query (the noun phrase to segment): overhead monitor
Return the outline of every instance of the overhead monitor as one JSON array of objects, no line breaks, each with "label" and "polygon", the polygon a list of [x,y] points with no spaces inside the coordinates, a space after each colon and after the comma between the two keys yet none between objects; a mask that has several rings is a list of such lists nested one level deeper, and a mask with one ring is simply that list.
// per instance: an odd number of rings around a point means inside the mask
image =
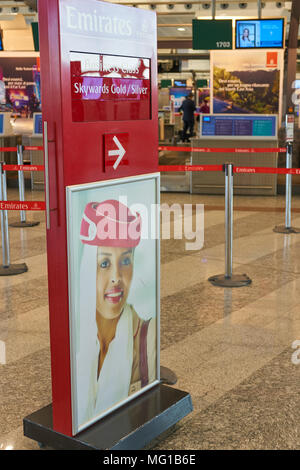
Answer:
[{"label": "overhead monitor", "polygon": [[201,138],[210,139],[228,139],[247,140],[252,137],[256,140],[262,140],[268,138],[277,138],[277,115],[220,115],[201,115],[200,126],[200,134]]},{"label": "overhead monitor", "polygon": [[236,41],[235,45],[237,49],[266,48],[284,48],[284,18],[277,18],[275,19],[264,19],[242,20],[236,20]]}]

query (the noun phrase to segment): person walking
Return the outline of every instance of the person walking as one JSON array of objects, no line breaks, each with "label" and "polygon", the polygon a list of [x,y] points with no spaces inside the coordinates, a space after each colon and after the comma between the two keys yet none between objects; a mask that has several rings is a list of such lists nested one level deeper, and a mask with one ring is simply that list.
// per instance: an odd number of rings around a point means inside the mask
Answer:
[{"label": "person walking", "polygon": [[187,134],[188,130],[191,138],[192,137],[194,133],[194,113],[196,109],[195,103],[194,102],[192,98],[193,98],[193,94],[191,92],[185,99],[179,109],[180,113],[182,110],[183,114],[183,124],[184,124],[182,136],[182,140],[183,142],[188,141],[189,143],[189,139]]}]

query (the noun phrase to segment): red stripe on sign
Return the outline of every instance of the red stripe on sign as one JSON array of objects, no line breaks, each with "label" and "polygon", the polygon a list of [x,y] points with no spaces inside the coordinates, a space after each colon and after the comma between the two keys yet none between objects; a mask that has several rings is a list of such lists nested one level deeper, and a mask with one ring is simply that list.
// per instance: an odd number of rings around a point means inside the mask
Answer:
[{"label": "red stripe on sign", "polygon": [[25,202],[17,201],[0,201],[0,210],[16,210],[18,211],[23,210],[38,211],[42,210],[43,211],[45,210],[46,206],[44,201],[29,201]]},{"label": "red stripe on sign", "polygon": [[42,165],[3,165],[3,170],[6,171],[44,171],[44,166]]},{"label": "red stripe on sign", "polygon": [[172,165],[170,166],[166,165],[163,165],[159,166],[159,171],[162,172],[176,172],[195,171],[223,171],[223,166],[221,165]]},{"label": "red stripe on sign", "polygon": [[212,152],[217,153],[247,153],[245,154],[254,153],[279,153],[286,152],[286,148],[213,148],[191,147],[185,147],[165,146],[158,147],[158,151],[168,151],[189,152],[193,152],[208,153]]},{"label": "red stripe on sign", "polygon": [[17,147],[0,147],[0,151],[5,152],[15,152],[17,151]]},{"label": "red stripe on sign", "polygon": [[34,151],[43,150],[43,146],[26,146],[25,145],[24,150]]}]

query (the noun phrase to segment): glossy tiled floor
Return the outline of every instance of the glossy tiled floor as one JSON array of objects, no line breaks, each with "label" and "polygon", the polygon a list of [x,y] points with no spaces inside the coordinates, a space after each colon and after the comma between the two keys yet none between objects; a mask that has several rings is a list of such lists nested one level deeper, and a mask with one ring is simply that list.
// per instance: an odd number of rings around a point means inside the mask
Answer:
[{"label": "glossy tiled floor", "polygon": [[[234,232],[234,272],[245,273],[253,280],[251,286],[235,289],[225,289],[212,286],[207,280],[209,276],[224,272],[224,197],[163,193],[161,202],[205,204],[205,245],[200,251],[185,251],[185,240],[162,240],[161,253],[161,363],[175,371],[178,377],[177,387],[190,392],[193,400],[194,412],[184,419],[170,436],[157,447],[163,449],[300,449],[300,366],[292,362],[293,342],[300,339],[300,235],[284,235],[273,233],[273,226],[284,223],[284,198],[235,197]],[[0,277],[0,449],[38,449],[37,443],[23,437],[22,422],[23,417],[51,402],[51,393],[45,234],[45,226],[42,213],[29,213],[28,218],[42,221],[39,226],[25,229],[10,229],[11,260],[27,263],[29,271],[17,277]],[[300,197],[294,196],[293,201],[293,226],[300,226]],[[27,193],[27,198],[41,199],[43,195]],[[10,198],[17,199],[15,192],[10,190]],[[10,220],[16,219],[17,214],[10,213]]]}]

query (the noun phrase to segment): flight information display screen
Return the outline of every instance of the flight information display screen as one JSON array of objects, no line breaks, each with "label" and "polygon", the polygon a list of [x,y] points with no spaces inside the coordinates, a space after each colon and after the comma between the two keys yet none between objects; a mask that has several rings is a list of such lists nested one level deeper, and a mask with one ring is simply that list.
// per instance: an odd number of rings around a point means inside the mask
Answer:
[{"label": "flight information display screen", "polygon": [[151,95],[150,72],[150,60],[141,58],[85,53],[70,52],[71,76],[72,120],[77,122],[98,121],[145,120],[151,119]]},{"label": "flight information display screen", "polygon": [[0,114],[0,135],[3,135],[4,133],[4,115],[2,114]]},{"label": "flight information display screen", "polygon": [[257,138],[272,137],[276,137],[277,133],[277,116],[253,116],[249,115],[245,116],[229,116],[201,115],[201,137],[206,138],[214,137],[227,138],[233,137],[244,138],[253,137]]},{"label": "flight information display screen", "polygon": [[42,118],[42,114],[40,113],[35,113],[33,117],[34,121],[34,134],[37,135],[42,135],[43,133]]},{"label": "flight information display screen", "polygon": [[284,48],[284,21],[283,17],[278,19],[268,19],[246,20],[236,20],[236,49],[263,48]]}]

